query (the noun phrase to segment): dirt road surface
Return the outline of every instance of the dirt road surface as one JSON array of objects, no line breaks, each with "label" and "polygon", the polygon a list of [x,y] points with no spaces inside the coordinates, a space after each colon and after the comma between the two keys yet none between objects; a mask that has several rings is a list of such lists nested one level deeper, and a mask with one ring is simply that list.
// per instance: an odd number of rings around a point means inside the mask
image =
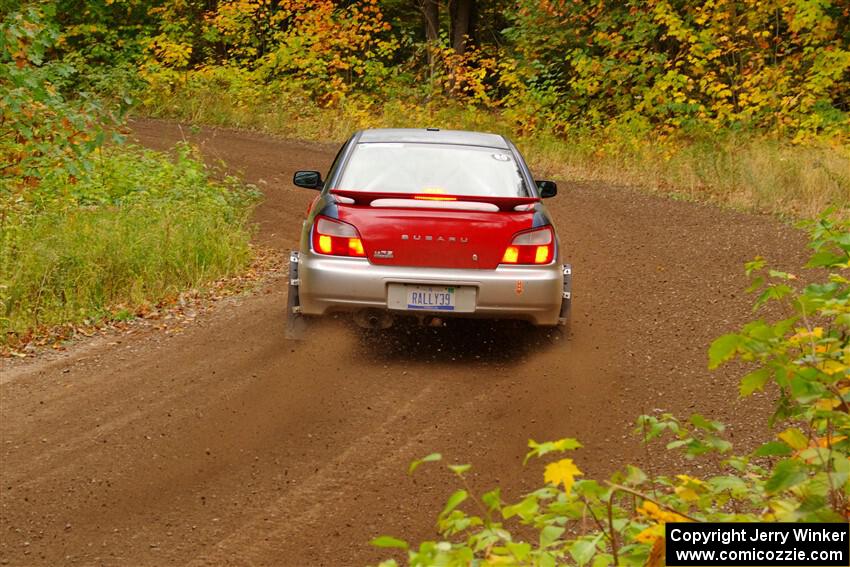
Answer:
[{"label": "dirt road surface", "polygon": [[[219,306],[173,337],[156,331],[74,347],[63,355],[3,365],[0,389],[0,563],[11,565],[363,565],[387,556],[367,543],[381,533],[416,539],[435,537],[434,518],[457,483],[434,466],[406,475],[409,461],[438,450],[451,462],[472,464],[472,487],[484,490],[499,484],[509,499],[542,482],[542,462],[522,467],[527,441],[576,436],[586,445],[574,458],[588,475],[606,474],[629,459],[661,470],[670,465],[661,452],[648,458],[629,432],[637,414],[667,410],[685,416],[695,411],[729,423],[732,440],[747,444],[768,434],[747,403],[737,402],[735,371],[707,372],[705,352],[711,339],[750,317],[741,264],[760,253],[784,269],[796,269],[806,257],[803,236],[775,220],[610,187],[560,181],[561,193],[550,205],[574,272],[573,331],[567,342],[515,327],[479,323],[393,334],[377,340],[340,324],[323,325],[303,344],[284,340],[285,279],[276,279],[266,290]],[[266,199],[256,212],[259,242],[286,252],[296,244],[302,216],[313,193],[290,185],[294,169],[327,169],[337,148],[241,132],[206,128],[192,133],[169,122],[139,121],[133,129],[143,144],[164,150],[184,136],[199,144],[208,159],[223,162],[265,191]]]}]

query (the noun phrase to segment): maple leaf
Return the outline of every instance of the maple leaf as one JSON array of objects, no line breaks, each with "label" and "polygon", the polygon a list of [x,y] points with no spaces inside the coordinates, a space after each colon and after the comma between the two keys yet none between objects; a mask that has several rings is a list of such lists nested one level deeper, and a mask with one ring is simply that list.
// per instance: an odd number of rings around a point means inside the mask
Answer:
[{"label": "maple leaf", "polygon": [[570,493],[572,487],[576,478],[574,477],[584,475],[574,463],[572,459],[566,458],[550,464],[546,466],[544,474],[544,481],[549,482],[555,485],[563,484],[566,493]]}]

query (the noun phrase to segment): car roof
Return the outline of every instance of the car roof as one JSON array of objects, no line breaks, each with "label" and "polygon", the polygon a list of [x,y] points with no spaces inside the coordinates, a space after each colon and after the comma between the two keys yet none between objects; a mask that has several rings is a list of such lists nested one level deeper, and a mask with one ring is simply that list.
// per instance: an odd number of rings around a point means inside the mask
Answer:
[{"label": "car roof", "polygon": [[370,129],[361,131],[358,142],[365,143],[376,143],[399,142],[449,144],[481,146],[503,149],[510,149],[503,136],[490,133],[430,128],[415,129],[411,128],[387,128],[385,129]]}]

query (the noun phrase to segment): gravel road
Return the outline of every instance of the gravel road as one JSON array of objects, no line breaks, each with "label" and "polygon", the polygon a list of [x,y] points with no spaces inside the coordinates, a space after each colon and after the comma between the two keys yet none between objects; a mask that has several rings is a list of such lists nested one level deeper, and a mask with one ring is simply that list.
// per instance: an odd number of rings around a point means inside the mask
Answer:
[{"label": "gravel road", "polygon": [[[738,402],[736,369],[708,372],[705,353],[711,340],[751,316],[742,263],[761,253],[781,269],[797,269],[806,258],[804,235],[776,220],[604,185],[560,181],[561,194],[550,203],[565,250],[574,267],[573,333],[566,342],[520,326],[481,322],[373,336],[333,322],[319,326],[306,342],[284,340],[285,279],[275,279],[260,292],[222,303],[173,336],[154,331],[73,346],[67,353],[20,362],[0,361],[0,563],[12,565],[366,565],[387,555],[369,547],[368,540],[383,533],[412,539],[433,537],[436,514],[457,484],[436,466],[421,467],[412,478],[405,474],[409,461],[438,450],[451,462],[472,463],[471,484],[482,491],[498,484],[509,499],[542,482],[542,462],[521,466],[527,441],[576,436],[586,445],[574,458],[587,475],[607,474],[629,459],[662,471],[670,462],[661,452],[648,457],[629,432],[637,415],[644,412],[700,413],[729,423],[732,440],[747,444],[767,435],[760,413],[766,401]],[[188,129],[169,121],[135,121],[133,134],[145,145],[163,150],[184,136],[199,144],[208,160],[220,161],[263,189],[266,201],[256,210],[257,241],[285,253],[297,243],[301,220],[313,193],[290,184],[295,169],[327,169],[337,147],[224,129]]]}]

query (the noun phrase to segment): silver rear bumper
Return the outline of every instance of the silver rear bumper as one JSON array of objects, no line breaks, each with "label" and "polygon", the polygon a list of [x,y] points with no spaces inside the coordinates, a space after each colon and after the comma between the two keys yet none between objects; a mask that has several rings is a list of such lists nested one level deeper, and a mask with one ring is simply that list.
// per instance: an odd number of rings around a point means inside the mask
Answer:
[{"label": "silver rear bumper", "polygon": [[[562,312],[562,301],[569,301],[569,292],[565,292],[565,272],[563,267],[556,263],[544,266],[501,266],[494,270],[419,268],[374,265],[362,258],[329,257],[306,251],[298,255],[298,279],[297,284],[300,313],[307,315],[321,315],[332,312],[355,311],[366,308],[388,309],[388,290],[390,284],[440,285],[471,288],[475,290],[474,311],[455,315],[466,317],[525,319],[537,325],[557,325]],[[392,312],[414,314],[409,311],[401,310]],[[440,310],[440,316],[453,315]]]}]

